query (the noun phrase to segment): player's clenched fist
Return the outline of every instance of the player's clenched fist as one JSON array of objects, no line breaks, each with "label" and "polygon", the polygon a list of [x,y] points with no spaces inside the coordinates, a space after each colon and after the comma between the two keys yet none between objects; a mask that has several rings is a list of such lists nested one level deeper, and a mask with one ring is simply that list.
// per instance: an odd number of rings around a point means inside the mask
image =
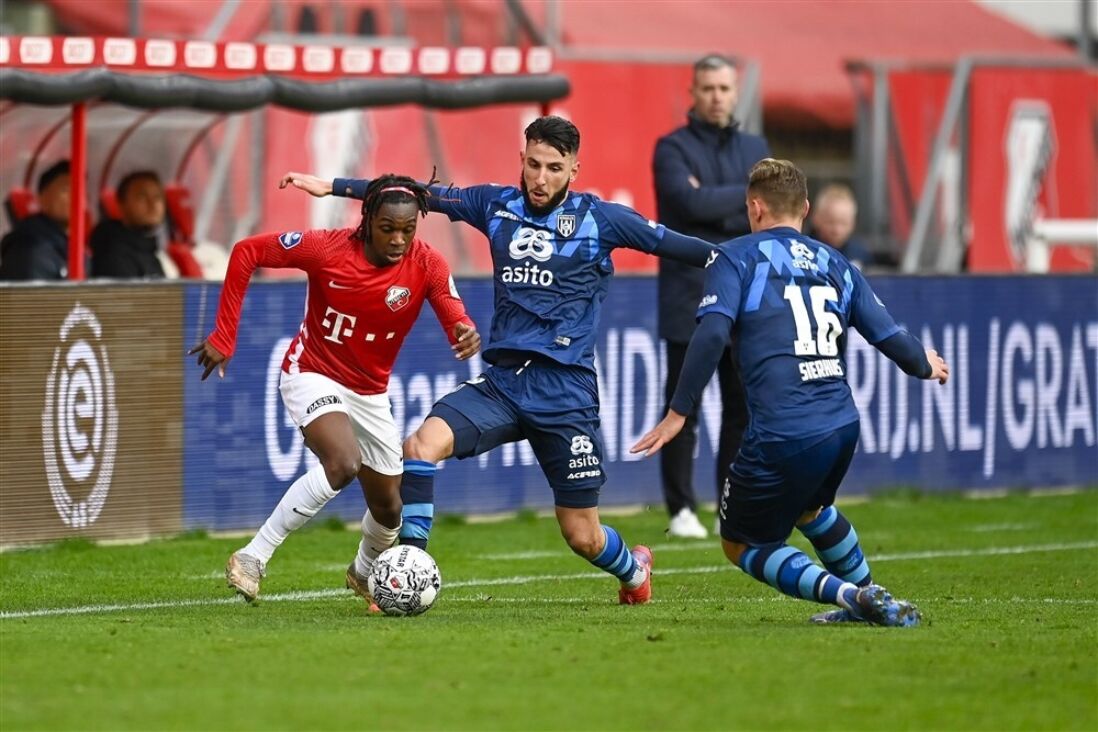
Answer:
[{"label": "player's clenched fist", "polygon": [[451,347],[456,356],[459,360],[466,360],[478,352],[481,346],[481,339],[479,334],[476,329],[463,322],[458,322],[454,328],[455,344]]}]

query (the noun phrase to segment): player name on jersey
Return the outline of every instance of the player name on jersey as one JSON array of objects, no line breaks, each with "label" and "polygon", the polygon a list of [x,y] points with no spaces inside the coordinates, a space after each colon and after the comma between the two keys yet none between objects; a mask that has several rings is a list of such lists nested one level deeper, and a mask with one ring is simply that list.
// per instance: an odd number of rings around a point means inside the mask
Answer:
[{"label": "player name on jersey", "polygon": [[802,382],[810,381],[818,379],[837,377],[844,377],[844,372],[841,362],[837,359],[824,359],[819,360],[803,362],[798,365]]}]

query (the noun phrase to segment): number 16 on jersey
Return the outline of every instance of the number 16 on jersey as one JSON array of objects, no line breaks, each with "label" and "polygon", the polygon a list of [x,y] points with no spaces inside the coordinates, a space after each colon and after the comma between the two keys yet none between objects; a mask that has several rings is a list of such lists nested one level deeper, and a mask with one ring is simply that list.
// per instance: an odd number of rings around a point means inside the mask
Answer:
[{"label": "number 16 on jersey", "polygon": [[[789,302],[792,309],[796,331],[796,339],[793,344],[795,354],[799,356],[824,356],[833,357],[838,355],[838,340],[843,330],[841,321],[838,315],[825,309],[827,302],[838,302],[838,294],[833,286],[812,286],[807,289],[812,309],[811,319],[806,305],[803,287],[791,284],[785,287],[784,298]],[[815,333],[813,333],[813,319],[815,323]]]}]

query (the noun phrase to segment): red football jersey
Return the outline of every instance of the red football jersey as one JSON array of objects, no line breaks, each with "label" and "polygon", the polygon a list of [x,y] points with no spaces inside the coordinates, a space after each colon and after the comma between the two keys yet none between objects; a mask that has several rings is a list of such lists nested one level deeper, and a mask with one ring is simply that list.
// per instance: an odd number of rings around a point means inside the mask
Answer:
[{"label": "red football jersey", "polygon": [[299,332],[290,345],[282,366],[284,373],[310,372],[322,374],[359,394],[376,394],[386,392],[392,367],[404,339],[418,317],[425,299],[429,301],[451,343],[455,342],[453,331],[458,321],[473,325],[457,292],[446,261],[426,243],[416,238],[396,265],[377,267],[366,260],[362,242],[351,238],[351,229],[262,234],[238,242],[232,251],[219,304],[215,328],[208,342],[227,357],[234,352],[242,301],[251,276],[257,267],[296,268],[309,274],[305,314]]}]

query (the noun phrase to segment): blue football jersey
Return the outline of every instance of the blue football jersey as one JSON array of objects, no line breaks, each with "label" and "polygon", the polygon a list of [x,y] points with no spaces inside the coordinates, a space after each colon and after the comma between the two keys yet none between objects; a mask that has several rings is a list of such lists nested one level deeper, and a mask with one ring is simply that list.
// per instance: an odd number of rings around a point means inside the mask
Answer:
[{"label": "blue football jersey", "polygon": [[855,266],[836,250],[790,228],[782,227],[761,231],[729,241],[711,255],[697,317],[719,312],[733,320],[739,337],[738,355],[752,421],[744,439],[763,442],[798,439],[828,432],[859,419],[846,378],[845,347],[848,328],[854,326],[870,343],[877,344],[901,330]]},{"label": "blue football jersey", "polygon": [[479,185],[468,187],[431,186],[430,209],[447,215],[451,220],[467,222],[488,237],[494,269],[494,314],[484,359],[492,364],[505,349],[539,353],[559,363],[594,369],[594,351],[599,315],[614,270],[610,255],[613,248],[624,247],[657,254],[666,231],[665,227],[647,219],[626,206],[601,200],[590,194],[570,192],[562,203],[543,217],[528,213],[521,190],[513,186]]}]

